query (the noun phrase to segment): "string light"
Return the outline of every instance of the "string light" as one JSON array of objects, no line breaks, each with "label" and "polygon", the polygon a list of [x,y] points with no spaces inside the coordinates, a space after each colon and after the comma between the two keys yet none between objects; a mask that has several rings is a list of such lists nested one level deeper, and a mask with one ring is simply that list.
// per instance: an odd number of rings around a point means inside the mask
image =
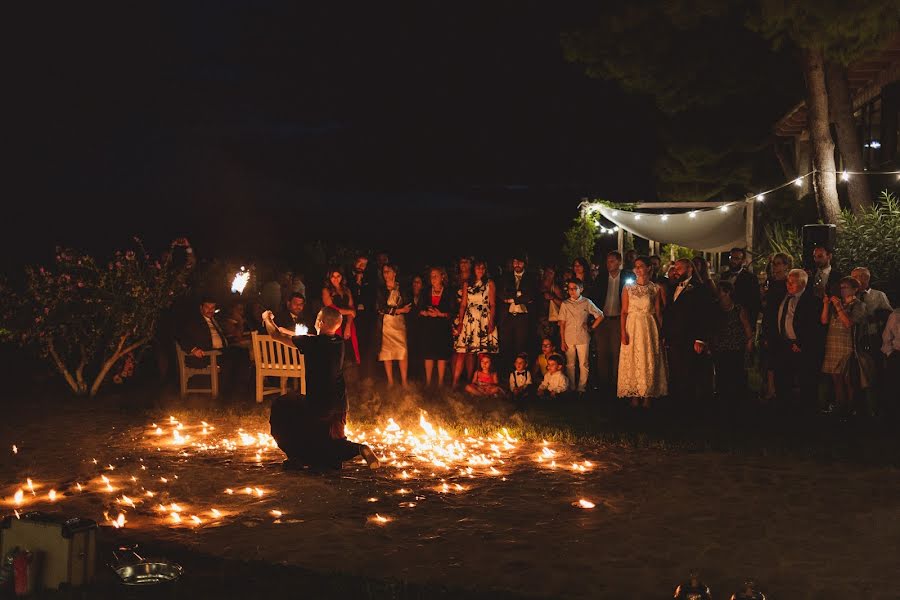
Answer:
[{"label": "string light", "polygon": [[756,196],[756,200],[760,202],[764,201],[765,197],[765,194],[760,194]]},{"label": "string light", "polygon": [[662,222],[663,221],[667,221],[669,217],[669,215],[665,214],[664,213],[661,217]]},{"label": "string light", "polygon": [[696,218],[696,211],[691,211],[689,214],[689,218]]},{"label": "string light", "polygon": [[635,219],[636,220],[640,220],[641,216],[641,215],[636,213],[634,217]]},{"label": "string light", "polygon": [[798,187],[801,187],[803,183],[803,181],[801,177],[799,177],[793,181],[794,185]]},{"label": "string light", "polygon": [[721,206],[720,209],[721,212],[727,212],[729,204],[728,206],[727,204]]},{"label": "string light", "polygon": [[847,171],[843,171],[841,175],[842,182],[843,181],[849,181],[850,177],[850,175]]}]

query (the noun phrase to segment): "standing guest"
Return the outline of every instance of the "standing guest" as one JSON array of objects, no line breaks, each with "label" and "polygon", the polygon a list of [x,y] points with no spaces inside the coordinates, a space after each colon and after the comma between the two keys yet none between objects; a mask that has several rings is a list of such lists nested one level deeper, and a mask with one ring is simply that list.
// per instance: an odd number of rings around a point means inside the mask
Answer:
[{"label": "standing guest", "polygon": [[230,306],[228,313],[222,321],[222,327],[225,333],[229,345],[240,345],[249,337],[245,329],[245,306],[243,302],[236,300]]},{"label": "standing guest", "polygon": [[573,260],[572,269],[575,278],[581,280],[584,288],[587,289],[591,289],[593,285],[593,280],[591,276],[591,265],[584,257],[578,257]]},{"label": "standing guest", "polygon": [[289,330],[294,331],[297,325],[305,326],[308,331],[313,331],[314,324],[313,320],[308,315],[306,311],[306,303],[304,295],[298,292],[291,293],[291,295],[285,307],[275,315],[275,322],[277,326]]},{"label": "standing guest", "polygon": [[512,398],[520,407],[529,401],[534,392],[535,387],[533,382],[532,375],[528,368],[528,354],[522,353],[515,358],[514,367],[509,377],[509,387]]},{"label": "standing guest", "polygon": [[755,330],[760,307],[759,283],[755,275],[750,272],[746,264],[747,257],[745,249],[736,247],[731,249],[729,256],[729,268],[722,278],[722,281],[729,281],[734,287],[733,300],[745,310],[752,329]]},{"label": "standing guest", "polygon": [[454,313],[454,298],[448,287],[448,275],[443,267],[432,267],[429,272],[429,285],[423,292],[423,302],[419,313],[420,317],[421,350],[424,361],[426,386],[431,386],[435,364],[437,368],[436,386],[443,386],[448,361],[453,352],[453,345],[451,319]]},{"label": "standing guest", "polygon": [[260,297],[264,306],[271,308],[280,307],[282,304],[282,292],[281,285],[276,277],[265,282],[262,287]]},{"label": "standing guest", "polygon": [[532,340],[533,320],[537,290],[536,282],[526,271],[526,261],[524,253],[518,253],[511,258],[511,272],[503,275],[500,295],[503,305],[499,336],[503,341],[503,352],[510,365],[516,356],[528,349]]},{"label": "standing guest", "polygon": [[410,283],[410,293],[409,297],[410,311],[406,318],[408,358],[411,369],[410,375],[414,380],[420,375],[423,362],[422,348],[424,341],[422,335],[422,311],[426,306],[427,300],[423,292],[424,285],[422,275],[415,274]]},{"label": "standing guest", "polygon": [[244,376],[249,377],[249,361],[246,349],[229,345],[227,337],[223,328],[216,318],[217,303],[213,297],[205,296],[200,301],[198,312],[184,323],[176,337],[182,349],[190,355],[185,358],[185,365],[194,368],[203,368],[211,364],[207,352],[220,350],[221,354],[217,360],[221,375],[221,387],[224,395],[233,395],[237,393],[240,384],[244,383]]},{"label": "standing guest", "polygon": [[[808,275],[803,269],[792,269],[788,274],[786,282],[787,294],[776,311],[777,344],[770,340],[775,368],[776,395],[780,403],[785,404],[795,397],[800,410],[811,410],[816,406],[818,378],[821,369],[824,344],[824,329],[820,322],[821,304],[812,291],[807,291]],[[794,396],[792,387],[796,379],[799,389],[799,396]]]},{"label": "standing guest", "polygon": [[536,359],[534,367],[534,378],[541,382],[548,372],[548,362],[550,357],[557,353],[557,350],[553,342],[550,338],[544,338],[541,343],[541,352]]},{"label": "standing guest", "polygon": [[298,293],[306,297],[306,287],[304,279],[304,275],[301,273],[294,273],[292,281],[291,290],[294,293]]},{"label": "standing guest", "polygon": [[712,338],[711,347],[715,371],[716,390],[720,408],[732,407],[743,399],[747,390],[747,376],[744,366],[747,353],[752,352],[753,340],[751,324],[745,308],[735,301],[735,286],[729,281],[720,281],[718,288],[718,295],[720,311]]},{"label": "standing guest", "polygon": [[700,256],[696,256],[691,260],[694,268],[694,276],[699,284],[706,286],[711,295],[712,299],[717,297],[715,282],[711,278],[709,263],[706,258]]},{"label": "standing guest", "polygon": [[651,270],[650,281],[655,284],[660,288],[662,305],[664,309],[669,299],[671,288],[670,282],[665,275],[662,269],[662,263],[661,258],[657,255],[650,256]]},{"label": "standing guest", "polygon": [[885,403],[884,409],[896,416],[900,408],[897,401],[900,385],[900,308],[896,308],[888,318],[886,326],[882,334],[882,343],[881,350],[886,360],[884,372],[887,376],[883,386]]},{"label": "standing guest", "polygon": [[379,288],[376,300],[376,310],[379,316],[380,324],[380,345],[378,353],[378,360],[383,363],[389,388],[394,386],[393,373],[393,362],[398,363],[402,388],[408,388],[408,350],[405,317],[411,310],[411,303],[403,297],[397,277],[397,267],[387,262],[382,268],[382,277],[384,284]]},{"label": "standing guest", "polygon": [[[538,309],[539,318],[538,335],[538,340],[547,337],[555,338],[558,333],[558,313],[559,305],[554,301],[557,299],[554,292],[556,272],[554,267],[547,265],[542,269],[540,281],[538,286],[541,299]],[[560,304],[562,299],[558,298]]]},{"label": "standing guest", "polygon": [[636,250],[632,249],[627,249],[624,254],[624,270],[632,271],[634,267],[634,263],[638,255]]},{"label": "standing guest", "polygon": [[563,365],[564,359],[559,354],[554,354],[549,357],[548,362],[547,372],[537,389],[538,396],[543,397],[556,397],[568,391],[569,387],[569,383],[563,371]]},{"label": "standing guest", "polygon": [[[464,256],[458,259],[455,285],[456,295],[455,314],[452,329],[455,350],[456,341],[462,330],[462,315],[461,310],[463,298],[467,293],[468,288],[472,281],[472,263],[474,259],[470,257]],[[454,389],[457,385],[463,369],[465,367],[467,379],[471,379],[474,371],[474,364],[475,354],[455,351],[453,355],[453,377],[452,382]]]},{"label": "standing guest", "polygon": [[599,326],[593,330],[593,340],[596,359],[596,381],[601,392],[611,395],[616,391],[621,344],[621,329],[619,321],[622,312],[621,305],[622,293],[627,281],[634,278],[632,271],[622,271],[622,255],[615,250],[606,254],[606,269],[596,281],[593,290],[589,290],[588,295],[602,310],[604,317]]},{"label": "standing guest", "polygon": [[622,292],[620,328],[621,342],[620,361],[618,373],[617,392],[618,397],[630,398],[633,407],[637,407],[640,401],[644,408],[649,408],[651,399],[666,396],[668,392],[668,379],[667,366],[660,338],[660,330],[662,323],[662,293],[659,287],[650,281],[651,263],[647,257],[638,257],[634,263],[635,281],[626,285]]},{"label": "standing guest", "polygon": [[[374,376],[375,358],[375,332],[377,317],[375,309],[375,303],[376,287],[372,282],[368,269],[369,260],[365,254],[357,254],[353,262],[353,270],[348,282],[348,287],[355,302],[355,309],[354,326],[356,333],[360,357],[360,374],[364,379]],[[380,276],[376,277],[380,282]]]},{"label": "standing guest", "polygon": [[390,262],[388,253],[382,250],[376,253],[374,257],[375,267],[375,271],[379,280],[379,283],[384,283],[382,279],[383,275],[383,267]]},{"label": "standing guest", "polygon": [[499,384],[499,379],[497,374],[493,367],[491,355],[487,354],[481,354],[479,358],[479,370],[474,373],[471,383],[466,386],[465,391],[471,395],[481,397],[495,397],[503,395],[503,391]]},{"label": "standing guest", "polygon": [[823,296],[820,320],[821,324],[828,327],[825,343],[825,356],[822,365],[822,372],[831,375],[833,383],[836,403],[840,411],[847,414],[854,408],[855,387],[852,376],[852,363],[856,360],[854,335],[857,327],[865,321],[866,315],[865,305],[858,299],[859,282],[851,277],[843,277],[839,283],[840,296]]},{"label": "standing guest", "polygon": [[770,401],[774,399],[776,393],[773,360],[773,350],[779,344],[780,336],[778,329],[777,313],[782,301],[787,294],[786,282],[788,273],[792,267],[792,258],[785,253],[777,253],[770,259],[769,274],[768,279],[763,287],[762,304],[762,311],[763,315],[760,339],[760,368],[765,373],[766,389],[762,395],[764,401]]},{"label": "standing guest", "polygon": [[706,355],[710,319],[708,315],[713,314],[714,300],[709,291],[709,287],[703,284],[695,274],[692,260],[684,258],[676,261],[675,265],[677,286],[663,316],[663,328],[667,349],[670,395],[687,406],[696,408],[701,400],[708,398],[708,379],[710,368]]},{"label": "standing guest", "polygon": [[374,452],[366,445],[349,442],[344,433],[348,409],[343,369],[345,344],[340,333],[343,317],[334,307],[325,307],[318,314],[314,327],[318,335],[290,336],[279,331],[271,311],[264,312],[262,319],[270,335],[282,344],[295,347],[304,355],[306,370],[306,394],[302,396],[295,393],[282,396],[273,401],[270,418],[271,432],[279,447],[289,457],[283,466],[287,468],[340,469],[343,462],[361,455],[372,469],[380,467]]},{"label": "standing guest", "polygon": [[[575,385],[575,372],[577,363],[579,372],[576,389],[578,394],[583,394],[586,390],[589,373],[589,346],[591,338],[591,332],[597,328],[603,320],[604,314],[591,300],[583,296],[583,284],[580,279],[574,278],[568,282],[567,287],[569,297],[562,305],[559,315],[559,323],[561,335],[561,349],[566,355],[569,380]],[[594,321],[589,324],[592,317]]]},{"label": "standing guest", "polygon": [[818,298],[822,298],[826,295],[834,295],[839,296],[839,282],[843,276],[832,264],[833,256],[832,250],[822,245],[816,245],[813,250],[813,257],[814,267],[809,274],[814,283],[814,293]]},{"label": "standing guest", "polygon": [[882,344],[881,335],[885,328],[886,323],[893,309],[887,297],[883,292],[870,287],[871,275],[869,269],[862,267],[855,267],[850,275],[860,283],[860,289],[859,296],[866,309],[866,317],[857,337],[857,353],[860,363],[863,386],[866,390],[870,414],[875,414],[878,402],[878,397],[884,375],[883,366],[883,361],[879,355],[879,350]]},{"label": "standing guest", "polygon": [[[455,345],[456,353],[475,354],[485,353],[496,354],[499,350],[499,345],[495,319],[496,306],[495,301],[496,295],[495,284],[489,276],[486,261],[477,259],[473,265],[474,278],[463,296],[459,311],[460,329]],[[462,363],[458,362],[454,367],[453,379],[455,384],[461,375]]]},{"label": "standing guest", "polygon": [[345,357],[352,356],[356,364],[360,364],[359,346],[355,322],[356,311],[353,296],[346,284],[342,272],[336,268],[330,268],[327,273],[322,293],[322,305],[332,307],[339,311],[343,318],[341,329],[341,334],[346,343],[350,348],[350,352],[345,352]]}]

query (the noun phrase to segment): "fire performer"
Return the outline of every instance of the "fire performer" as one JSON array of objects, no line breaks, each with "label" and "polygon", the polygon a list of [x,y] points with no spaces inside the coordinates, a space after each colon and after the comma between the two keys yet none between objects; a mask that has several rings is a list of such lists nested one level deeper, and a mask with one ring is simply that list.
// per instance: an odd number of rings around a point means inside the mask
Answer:
[{"label": "fire performer", "polygon": [[306,396],[296,393],[286,394],[273,401],[270,417],[271,432],[279,447],[289,457],[284,466],[289,468],[340,469],[343,462],[361,455],[372,469],[379,468],[379,460],[367,445],[354,443],[346,439],[344,432],[348,407],[343,369],[344,341],[338,333],[342,322],[342,314],[334,307],[324,307],[317,315],[315,325],[318,335],[290,335],[275,325],[273,312],[263,312],[262,319],[270,336],[277,341],[297,348],[305,357]]}]

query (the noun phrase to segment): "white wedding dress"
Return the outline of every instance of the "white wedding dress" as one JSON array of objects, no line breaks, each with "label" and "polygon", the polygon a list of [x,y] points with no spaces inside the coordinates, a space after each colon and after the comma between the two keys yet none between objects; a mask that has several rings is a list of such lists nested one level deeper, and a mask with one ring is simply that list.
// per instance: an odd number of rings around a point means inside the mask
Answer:
[{"label": "white wedding dress", "polygon": [[630,343],[621,345],[619,361],[617,391],[618,397],[658,398],[668,395],[668,373],[664,350],[661,345],[658,325],[655,316],[656,299],[661,289],[655,284],[640,285],[635,283],[624,286],[623,294],[628,294],[628,312],[625,327]]}]

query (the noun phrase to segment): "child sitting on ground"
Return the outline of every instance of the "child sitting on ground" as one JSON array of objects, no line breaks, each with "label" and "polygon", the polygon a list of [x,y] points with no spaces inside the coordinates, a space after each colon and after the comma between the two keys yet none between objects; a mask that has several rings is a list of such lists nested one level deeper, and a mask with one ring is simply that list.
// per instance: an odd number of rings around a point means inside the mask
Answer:
[{"label": "child sitting on ground", "polygon": [[481,354],[479,360],[480,368],[474,373],[472,382],[466,386],[465,391],[470,395],[482,397],[494,397],[503,395],[503,391],[499,384],[498,375],[493,369],[491,356],[487,354]]},{"label": "child sitting on ground", "polygon": [[564,362],[562,357],[558,354],[553,354],[548,359],[548,371],[537,390],[538,396],[545,397],[555,397],[566,392],[569,386],[568,380],[562,371]]},{"label": "child sitting on ground", "polygon": [[514,370],[510,373],[509,380],[509,387],[513,400],[520,404],[525,403],[534,394],[534,386],[531,373],[528,369],[528,356],[524,353],[519,353],[514,362]]},{"label": "child sitting on ground", "polygon": [[549,357],[558,352],[553,342],[550,338],[543,338],[541,344],[541,352],[538,356],[534,365],[533,376],[536,381],[542,381],[546,375],[548,362]]}]

